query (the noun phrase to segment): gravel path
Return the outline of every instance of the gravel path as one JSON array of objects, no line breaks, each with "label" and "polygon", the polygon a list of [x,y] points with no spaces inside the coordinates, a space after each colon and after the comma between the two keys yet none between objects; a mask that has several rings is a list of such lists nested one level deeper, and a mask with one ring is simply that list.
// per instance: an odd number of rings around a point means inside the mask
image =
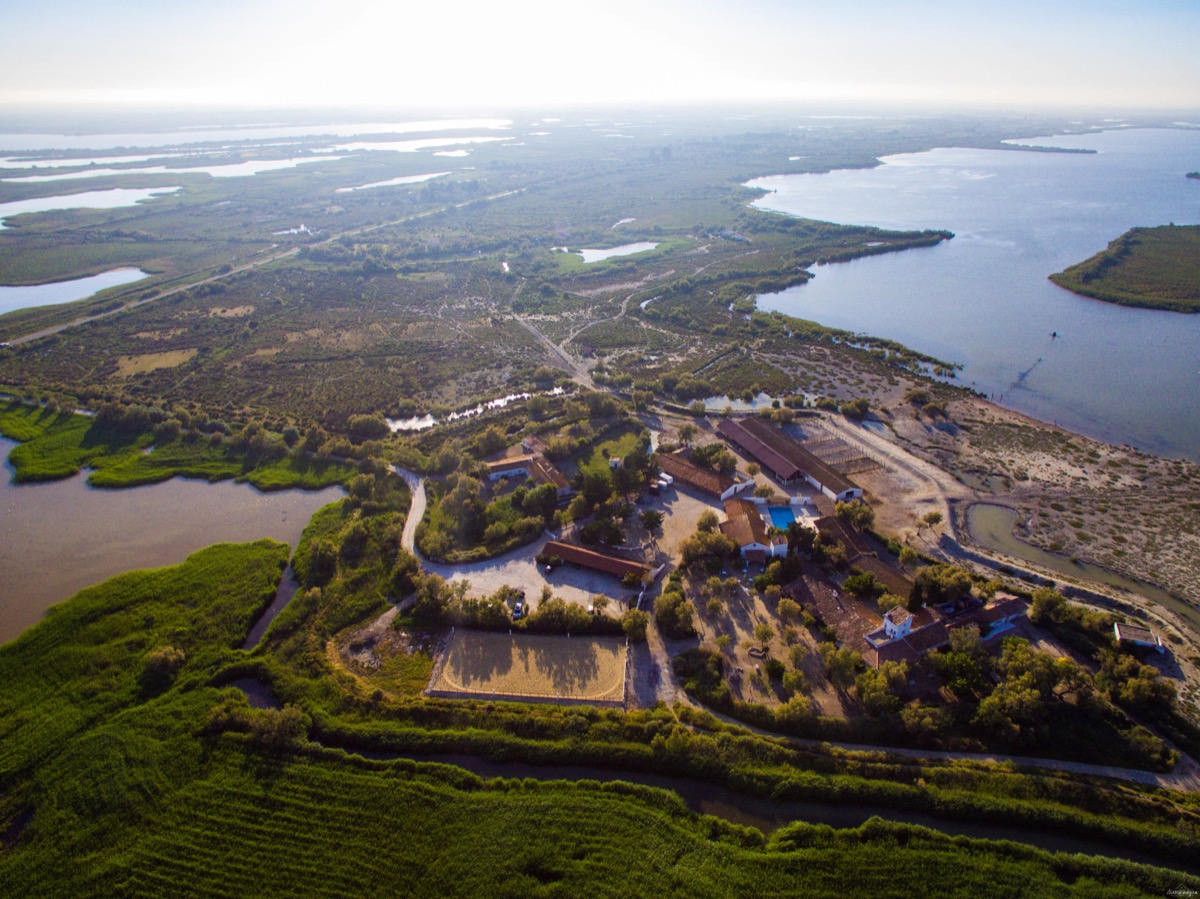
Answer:
[{"label": "gravel path", "polygon": [[[547,574],[537,565],[536,558],[547,540],[540,540],[493,559],[461,565],[440,564],[427,559],[415,548],[415,530],[425,511],[427,502],[424,479],[415,473],[393,466],[392,470],[406,481],[412,493],[412,501],[401,539],[402,546],[417,557],[425,571],[438,574],[449,582],[469,581],[475,593],[490,594],[507,585],[526,590],[531,600],[535,601],[545,584],[550,586],[556,596],[586,607],[597,594],[619,600],[629,593],[618,581],[609,576],[564,565]],[[609,614],[621,614],[615,603],[609,606]]]}]

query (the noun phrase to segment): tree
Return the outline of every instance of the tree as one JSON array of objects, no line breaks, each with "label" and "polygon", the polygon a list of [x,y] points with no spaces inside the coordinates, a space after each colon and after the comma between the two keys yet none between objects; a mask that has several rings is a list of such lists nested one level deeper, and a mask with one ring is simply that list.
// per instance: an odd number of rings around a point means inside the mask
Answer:
[{"label": "tree", "polygon": [[541,604],[528,618],[528,626],[530,630],[552,633],[568,633],[572,631],[581,632],[586,630],[591,623],[586,610],[559,597],[555,597]]},{"label": "tree", "polygon": [[595,611],[599,614],[604,614],[611,601],[609,597],[601,594],[594,597],[592,601],[592,605]]},{"label": "tree", "polygon": [[867,669],[855,678],[855,690],[866,711],[871,715],[876,716],[897,711],[900,707],[901,701],[897,693],[904,685],[907,679],[907,663],[902,662],[885,662],[877,669]]},{"label": "tree", "polygon": [[790,622],[798,618],[802,611],[801,607],[795,600],[785,597],[778,602],[777,612],[782,621],[786,622]]},{"label": "tree", "polygon": [[580,493],[584,498],[589,508],[603,503],[612,495],[613,489],[612,477],[607,467],[599,470],[589,470],[584,472]]},{"label": "tree", "polygon": [[835,506],[835,513],[837,517],[859,531],[866,530],[874,525],[875,517],[874,511],[864,503],[856,502],[838,502]]},{"label": "tree", "polygon": [[661,528],[664,518],[663,512],[652,509],[642,510],[639,516],[640,523],[648,532],[653,533],[657,531],[661,532]]},{"label": "tree", "polygon": [[1064,596],[1049,588],[1042,587],[1035,590],[1033,594],[1033,599],[1029,613],[1029,618],[1032,623],[1039,624],[1048,619],[1052,620],[1058,618],[1058,612],[1065,602]]},{"label": "tree", "polygon": [[754,638],[762,647],[765,652],[768,648],[768,645],[775,635],[774,628],[767,622],[759,622],[754,629]]},{"label": "tree", "polygon": [[864,398],[858,398],[853,400],[847,401],[842,403],[840,409],[843,415],[849,418],[860,420],[865,417],[869,410],[869,401]]},{"label": "tree", "polygon": [[732,473],[736,468],[736,459],[722,443],[712,443],[692,450],[691,459],[698,466],[711,468],[726,474]]},{"label": "tree", "polygon": [[938,736],[944,732],[948,715],[945,709],[916,702],[902,709],[901,719],[907,732],[917,737],[920,742],[925,743],[935,742]]},{"label": "tree", "polygon": [[684,567],[690,566],[701,558],[710,557],[719,559],[730,557],[737,553],[738,547],[734,541],[719,531],[701,531],[697,532],[683,542],[680,547],[681,561]]},{"label": "tree", "polygon": [[1153,714],[1168,712],[1172,709],[1176,700],[1176,688],[1170,681],[1163,679],[1154,667],[1140,663],[1133,655],[1112,650],[1105,650],[1100,657],[1101,667],[1096,677],[1096,687],[1115,703],[1138,712]]},{"label": "tree", "polygon": [[716,530],[719,522],[716,513],[710,509],[705,511],[698,520],[696,529],[700,532],[711,532]]},{"label": "tree", "polygon": [[775,713],[777,722],[786,726],[794,726],[808,719],[811,713],[811,705],[809,699],[801,693],[796,692]]},{"label": "tree", "polygon": [[630,608],[623,614],[621,621],[622,627],[629,641],[633,643],[645,642],[649,618],[647,613],[638,609]]},{"label": "tree", "polygon": [[504,432],[497,425],[491,425],[477,436],[473,444],[474,453],[477,458],[483,458],[498,453],[507,446],[507,438]]},{"label": "tree", "polygon": [[922,516],[919,522],[918,533],[924,526],[933,529],[942,522],[943,517],[940,511],[931,511]]},{"label": "tree", "polygon": [[951,629],[949,633],[949,645],[952,652],[965,654],[978,661],[986,657],[987,652],[983,644],[978,625],[972,622],[964,626]]},{"label": "tree", "polygon": [[748,463],[746,470],[748,474],[752,477],[756,477],[761,471],[760,466],[754,462]]},{"label": "tree", "polygon": [[360,440],[376,440],[384,438],[390,433],[390,429],[382,414],[376,413],[369,415],[352,415],[349,420],[349,428],[351,435]]},{"label": "tree", "polygon": [[695,438],[698,433],[698,429],[694,424],[688,423],[681,425],[678,431],[678,435],[681,442],[686,446],[690,446],[691,441]]},{"label": "tree", "polygon": [[654,608],[656,624],[667,637],[680,638],[694,636],[694,613],[691,605],[680,591],[668,590],[657,598]]},{"label": "tree", "polygon": [[984,685],[983,673],[979,662],[968,653],[956,651],[946,651],[931,655],[930,659],[942,683],[956,695],[963,696],[980,691]]},{"label": "tree", "polygon": [[970,594],[972,585],[970,573],[957,566],[943,563],[926,567],[916,574],[915,585],[909,606],[913,610],[927,604],[936,604],[959,601]]},{"label": "tree", "polygon": [[918,553],[911,546],[903,546],[900,551],[899,556],[899,563],[904,568],[910,568],[918,563],[919,559]]},{"label": "tree", "polygon": [[166,690],[174,680],[179,670],[183,667],[187,660],[186,652],[173,646],[165,645],[152,650],[147,656],[140,680],[142,694],[147,697],[158,694]]},{"label": "tree", "polygon": [[862,658],[860,654],[846,647],[838,648],[833,642],[824,642],[818,645],[818,651],[824,663],[831,682],[838,686],[844,687],[853,682],[857,671],[862,665]]},{"label": "tree", "polygon": [[884,592],[885,588],[876,579],[872,572],[859,572],[846,577],[843,583],[844,589],[849,593],[862,599],[872,599]]}]

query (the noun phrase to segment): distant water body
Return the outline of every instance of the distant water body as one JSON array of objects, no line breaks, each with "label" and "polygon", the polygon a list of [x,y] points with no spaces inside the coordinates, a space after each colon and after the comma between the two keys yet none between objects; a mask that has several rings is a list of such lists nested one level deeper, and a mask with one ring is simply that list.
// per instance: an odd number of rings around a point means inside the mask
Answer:
[{"label": "distant water body", "polygon": [[756,202],[757,207],[814,219],[897,229],[946,228],[957,236],[936,246],[819,267],[812,282],[776,294],[758,297],[759,306],[840,328],[895,339],[915,349],[965,366],[958,380],[1016,410],[1107,441],[1200,461],[1200,316],[1127,308],[1077,296],[1047,281],[1047,276],[1094,254],[1130,227],[1200,223],[1200,182],[1184,178],[1200,164],[1200,130],[1134,129],[1021,140],[1014,143],[1096,150],[1095,154],[1030,152],[952,148],[888,157],[876,169],[758,178],[749,185],[773,191]]},{"label": "distant water body", "polygon": [[103,290],[132,283],[147,277],[147,273],[135,268],[122,268],[83,278],[37,285],[21,286],[0,285],[0,315],[16,310],[72,302],[89,297]]}]

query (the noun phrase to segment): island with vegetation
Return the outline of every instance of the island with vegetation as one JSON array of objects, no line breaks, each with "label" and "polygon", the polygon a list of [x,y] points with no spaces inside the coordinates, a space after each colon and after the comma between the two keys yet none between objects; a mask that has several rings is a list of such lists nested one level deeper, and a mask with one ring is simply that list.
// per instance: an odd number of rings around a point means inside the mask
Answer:
[{"label": "island with vegetation", "polygon": [[[126,573],[77,592],[0,652],[0,894],[33,894],[740,894],[990,894],[1156,896],[1199,891],[1200,552],[1163,533],[1194,533],[1200,467],[1090,440],[1006,411],[957,383],[957,366],[893,342],[759,309],[755,297],[805,282],[814,266],[952,241],[950,231],[898,231],[793,218],[754,210],[747,179],[777,170],[796,138],[779,123],[679,117],[668,131],[615,142],[563,127],[437,159],[450,172],[420,183],[345,192],[348,187],[419,175],[431,160],[413,152],[348,153],[305,176],[281,169],[243,186],[187,174],[188,192],[144,206],[28,215],[0,233],[0,277],[29,284],[130,264],[150,277],[90,299],[0,315],[0,434],[18,443],[9,460],[23,491],[85,471],[91,485],[119,490],[175,477],[243,480],[260,490],[340,486],[344,492],[313,515],[294,549],[273,541],[213,545],[167,567]],[[903,119],[821,123],[799,167],[821,172],[933,146],[995,146],[1013,124]],[[1022,544],[1156,586],[1158,599],[1052,571],[979,543],[966,523],[980,505],[1020,518]],[[1068,122],[1021,120],[1022,133],[1051,133]],[[563,246],[624,251],[587,263]],[[0,199],[39,188],[1,184]]]},{"label": "island with vegetation", "polygon": [[1112,241],[1105,250],[1086,260],[1050,276],[1053,283],[1079,294],[1117,304],[1192,313],[1200,311],[1200,226],[1168,225],[1150,228],[1134,228]]}]

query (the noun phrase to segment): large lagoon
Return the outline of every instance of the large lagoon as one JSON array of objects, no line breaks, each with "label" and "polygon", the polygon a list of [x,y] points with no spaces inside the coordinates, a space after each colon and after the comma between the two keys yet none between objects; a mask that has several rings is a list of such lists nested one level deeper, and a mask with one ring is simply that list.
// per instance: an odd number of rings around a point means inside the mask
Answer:
[{"label": "large lagoon", "polygon": [[[175,479],[158,484],[121,490],[100,490],[88,486],[82,473],[66,480],[31,484],[13,484],[11,466],[0,467],[0,643],[13,639],[40,619],[47,608],[81,589],[128,570],[180,563],[194,551],[218,542],[246,542],[268,537],[295,546],[314,511],[344,495],[339,487],[310,492],[294,490],[263,493],[246,484]],[[15,442],[0,437],[0,459],[6,459]]]},{"label": "large lagoon", "polygon": [[913,348],[965,366],[958,379],[1014,409],[1114,443],[1128,443],[1156,453],[1200,459],[1200,316],[1120,307],[1074,295],[1048,281],[1046,277],[1103,249],[1108,242],[1133,226],[1200,223],[1200,182],[1184,178],[1200,161],[1200,130],[1133,129],[1019,141],[1098,152],[1060,153],[950,148],[884,158],[879,168],[760,178],[749,184],[772,192],[755,202],[758,207],[826,221],[901,229],[946,228],[957,236],[936,246],[819,267],[811,282],[758,300],[759,306],[844,329],[895,339]]}]

